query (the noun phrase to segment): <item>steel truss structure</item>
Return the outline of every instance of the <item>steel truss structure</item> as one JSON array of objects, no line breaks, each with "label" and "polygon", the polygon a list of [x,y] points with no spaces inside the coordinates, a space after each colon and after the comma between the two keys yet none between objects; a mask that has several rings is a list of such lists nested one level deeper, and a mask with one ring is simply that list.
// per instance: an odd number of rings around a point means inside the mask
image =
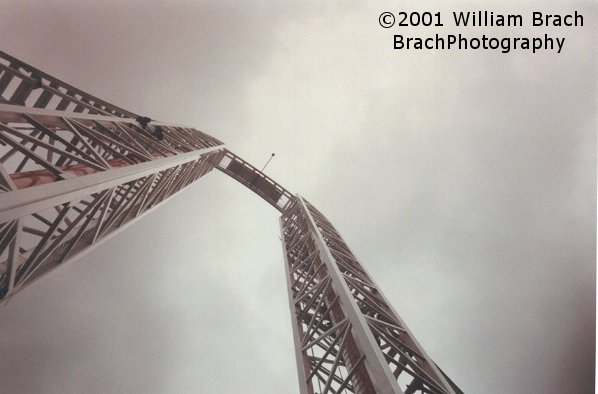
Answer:
[{"label": "steel truss structure", "polygon": [[122,109],[90,95],[0,51],[0,300],[8,298],[45,274],[80,255],[121,230],[215,168],[240,182],[281,212],[281,230],[300,389],[302,393],[462,393],[432,361],[331,224],[314,206],[299,196],[295,196],[247,162],[226,149],[222,142],[193,128],[159,122]]}]

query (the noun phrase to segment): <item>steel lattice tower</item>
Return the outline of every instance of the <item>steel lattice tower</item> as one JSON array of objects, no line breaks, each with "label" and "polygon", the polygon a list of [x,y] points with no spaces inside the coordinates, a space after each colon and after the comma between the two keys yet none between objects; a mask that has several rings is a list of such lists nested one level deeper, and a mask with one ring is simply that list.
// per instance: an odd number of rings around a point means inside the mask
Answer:
[{"label": "steel lattice tower", "polygon": [[226,149],[222,142],[196,129],[154,121],[117,107],[63,82],[0,51],[0,299],[6,299],[40,277],[105,240],[215,168],[242,183],[281,212],[280,222],[293,334],[301,393],[462,393],[459,389],[432,361],[332,225],[314,206],[300,196],[295,196],[254,167]]}]

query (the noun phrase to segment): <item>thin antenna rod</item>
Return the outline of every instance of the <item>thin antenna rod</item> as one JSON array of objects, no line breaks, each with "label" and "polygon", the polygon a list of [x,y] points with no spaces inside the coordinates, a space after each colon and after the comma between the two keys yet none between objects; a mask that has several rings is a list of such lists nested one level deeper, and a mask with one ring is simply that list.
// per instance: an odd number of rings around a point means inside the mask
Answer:
[{"label": "thin antenna rod", "polygon": [[266,167],[275,155],[275,153],[272,153],[270,158],[268,160],[264,166],[260,171],[261,172],[263,172]]}]

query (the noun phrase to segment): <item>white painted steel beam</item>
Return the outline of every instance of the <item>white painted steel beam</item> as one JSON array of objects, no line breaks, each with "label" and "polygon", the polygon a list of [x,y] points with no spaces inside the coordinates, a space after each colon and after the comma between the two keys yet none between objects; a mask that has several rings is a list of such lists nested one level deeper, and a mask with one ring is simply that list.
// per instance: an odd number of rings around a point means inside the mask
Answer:
[{"label": "white painted steel beam", "polygon": [[[460,390],[446,378],[429,357],[365,270],[359,263],[335,229],[314,206],[298,196],[281,218],[281,227],[287,280],[300,387],[302,392],[391,393],[417,393],[460,394]],[[309,353],[310,348],[316,343],[321,343],[316,352]],[[324,336],[332,338],[328,343],[321,344]],[[325,365],[343,366],[335,371]],[[359,370],[358,362],[363,362],[364,368]],[[344,326],[350,330],[345,333]]]},{"label": "white painted steel beam", "polygon": [[117,168],[107,171],[99,172],[79,177],[75,177],[57,182],[44,184],[0,194],[0,223],[2,223],[77,199],[137,179],[183,164],[195,161],[212,152],[222,150],[224,146],[218,146],[158,159],[148,162]]},{"label": "white painted steel beam", "polygon": [[307,218],[307,222],[309,230],[317,245],[321,258],[326,266],[332,281],[332,285],[335,289],[335,293],[340,297],[340,303],[349,320],[351,321],[353,335],[366,358],[366,363],[374,386],[377,393],[384,394],[389,394],[402,393],[396,380],[389,368],[380,349],[374,337],[369,329],[366,321],[353,298],[349,289],[324,239],[303,199],[299,195],[298,197]]}]

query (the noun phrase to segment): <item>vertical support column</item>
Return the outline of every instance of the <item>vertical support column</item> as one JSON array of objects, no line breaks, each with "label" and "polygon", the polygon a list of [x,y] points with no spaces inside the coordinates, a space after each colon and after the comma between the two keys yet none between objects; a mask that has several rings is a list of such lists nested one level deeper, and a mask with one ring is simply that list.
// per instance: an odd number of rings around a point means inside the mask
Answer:
[{"label": "vertical support column", "polygon": [[461,391],[449,382],[416,339],[413,334],[391,305],[364,267],[360,264],[342,238],[329,221],[312,205],[305,201],[304,202],[315,223],[321,236],[332,255],[345,283],[349,289],[354,300],[360,311],[395,377],[406,394],[419,392],[426,393],[452,393]]},{"label": "vertical support column", "polygon": [[[291,322],[293,337],[295,348],[295,356],[298,375],[300,394],[314,394],[313,386],[310,383],[308,386],[308,377],[310,373],[310,366],[307,358],[303,356],[300,344],[301,344],[301,336],[297,322],[293,313],[295,301],[294,293],[292,289],[293,283],[288,256],[287,243],[283,241],[282,244],[285,267],[285,275],[287,283],[287,290],[292,322]],[[280,217],[280,227],[281,233],[284,237],[285,231],[283,217]]]},{"label": "vertical support column", "polygon": [[303,200],[299,197],[281,219],[284,252],[297,362],[301,393],[325,393],[329,392],[354,393],[398,393],[402,392],[378,349],[374,339],[367,329],[351,298],[350,292],[343,282],[339,272]]},{"label": "vertical support column", "polygon": [[365,362],[371,375],[372,382],[375,388],[377,393],[401,393],[399,386],[391,372],[377,343],[371,332],[367,327],[365,319],[359,310],[343,277],[335,261],[304,200],[299,196],[300,202],[307,218],[307,224],[311,235],[314,239],[320,254],[322,260],[326,266],[331,278],[331,283],[340,300],[340,304],[345,312],[352,326],[352,333],[358,347],[365,356]]},{"label": "vertical support column", "polygon": [[10,296],[52,270],[93,247],[121,230],[217,166],[224,154],[224,145],[219,141],[197,130],[177,126],[151,125],[144,130],[138,127],[136,120],[90,114],[78,114],[0,104],[0,300]]},{"label": "vertical support column", "polygon": [[285,264],[301,393],[325,393],[330,392],[353,393],[430,393],[451,394],[461,391],[449,383],[424,351],[364,269],[359,264],[340,236],[328,221],[310,204],[298,196],[281,218],[281,226]]}]

